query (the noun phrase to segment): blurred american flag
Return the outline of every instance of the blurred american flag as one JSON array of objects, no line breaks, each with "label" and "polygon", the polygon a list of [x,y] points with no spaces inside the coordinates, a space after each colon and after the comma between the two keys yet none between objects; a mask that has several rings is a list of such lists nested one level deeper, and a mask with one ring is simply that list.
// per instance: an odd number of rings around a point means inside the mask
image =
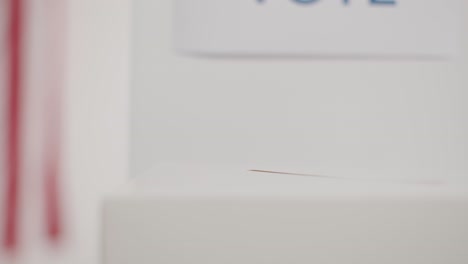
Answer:
[{"label": "blurred american flag", "polygon": [[61,114],[62,88],[64,82],[65,48],[65,1],[55,0],[0,0],[0,88],[1,93],[0,112],[1,116],[0,131],[0,189],[0,215],[2,250],[11,253],[16,253],[34,235],[23,229],[24,217],[33,217],[41,228],[44,241],[58,242],[62,234],[59,187],[59,177],[61,169]]}]

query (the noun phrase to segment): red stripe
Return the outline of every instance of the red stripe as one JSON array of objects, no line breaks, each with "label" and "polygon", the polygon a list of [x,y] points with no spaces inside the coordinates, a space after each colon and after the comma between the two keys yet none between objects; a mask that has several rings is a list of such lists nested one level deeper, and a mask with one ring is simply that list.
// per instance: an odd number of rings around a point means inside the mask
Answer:
[{"label": "red stripe", "polygon": [[61,218],[59,202],[58,182],[59,164],[59,158],[51,158],[46,168],[45,182],[46,202],[46,226],[47,232],[49,239],[56,242],[60,239],[62,231]]},{"label": "red stripe", "polygon": [[[48,87],[46,87],[48,95],[47,102],[47,109],[46,113],[48,120],[46,124],[45,139],[45,170],[44,174],[45,178],[45,187],[46,229],[48,237],[53,241],[58,241],[62,233],[61,214],[60,210],[59,179],[61,168],[61,155],[60,151],[61,143],[61,105],[60,101],[61,78],[57,76],[50,82]],[[52,70],[57,68],[57,65],[50,65]],[[53,78],[51,75],[49,78]]]},{"label": "red stripe", "polygon": [[65,1],[61,0],[48,0],[44,2],[47,12],[46,32],[47,50],[42,51],[47,55],[47,60],[48,68],[45,87],[46,95],[46,109],[45,114],[46,118],[45,135],[45,186],[46,230],[49,239],[57,243],[62,235],[62,226],[59,185],[59,178],[61,170],[61,114],[62,108],[61,100],[64,81],[64,62],[65,16]]},{"label": "red stripe", "polygon": [[23,33],[23,4],[22,0],[9,0],[10,18],[8,40],[8,56],[9,72],[7,88],[7,125],[6,134],[7,138],[6,147],[7,172],[6,197],[6,202],[4,242],[5,248],[13,250],[18,242],[18,226],[19,202],[20,169],[21,147],[21,141],[20,137],[21,133],[22,98],[22,55]]}]

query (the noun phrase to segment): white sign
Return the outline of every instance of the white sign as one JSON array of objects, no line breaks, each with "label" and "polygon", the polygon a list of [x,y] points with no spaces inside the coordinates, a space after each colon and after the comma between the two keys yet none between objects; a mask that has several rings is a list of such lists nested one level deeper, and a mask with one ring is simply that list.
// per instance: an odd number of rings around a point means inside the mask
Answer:
[{"label": "white sign", "polygon": [[459,27],[459,0],[196,0],[176,0],[175,21],[175,37],[177,49],[183,52],[207,54],[250,55],[321,55],[338,56],[342,55],[359,56],[379,55],[392,56],[436,56],[440,57],[453,55],[457,50]]}]

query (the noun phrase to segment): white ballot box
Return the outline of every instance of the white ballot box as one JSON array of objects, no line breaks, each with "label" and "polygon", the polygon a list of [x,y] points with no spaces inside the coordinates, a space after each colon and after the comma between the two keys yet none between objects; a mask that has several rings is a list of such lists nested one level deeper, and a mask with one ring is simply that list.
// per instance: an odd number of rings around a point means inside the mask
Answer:
[{"label": "white ballot box", "polygon": [[147,175],[131,182],[126,190],[109,197],[104,206],[103,236],[104,258],[106,264],[124,264],[128,263],[201,264],[235,263],[252,264],[266,263],[271,264],[296,263],[344,264],[352,263],[367,264],[468,264],[468,187],[464,183],[371,180],[362,178],[354,179],[333,178],[323,175],[284,174],[271,171],[247,171],[240,167],[209,167],[205,165],[167,164],[154,167]]},{"label": "white ballot box", "polygon": [[[384,178],[428,178],[465,179],[468,174],[468,103],[468,81],[467,16],[462,16],[468,9],[465,2],[457,0],[351,0],[345,5],[342,0],[301,0],[308,3],[301,4],[294,0],[235,0],[165,1],[141,0],[134,3],[133,18],[131,117],[131,176],[138,177],[157,162],[247,163],[257,166],[264,163],[281,164],[295,163],[289,170],[305,167],[303,171],[322,167],[325,174],[347,177]],[[396,2],[391,5],[382,2]]]},{"label": "white ballot box", "polygon": [[131,180],[124,190],[108,196],[103,209],[103,253],[106,264],[138,263],[187,264],[463,264],[468,263],[468,126],[467,83],[468,57],[467,2],[456,0],[186,0],[169,1],[139,0],[133,5],[131,161]]}]

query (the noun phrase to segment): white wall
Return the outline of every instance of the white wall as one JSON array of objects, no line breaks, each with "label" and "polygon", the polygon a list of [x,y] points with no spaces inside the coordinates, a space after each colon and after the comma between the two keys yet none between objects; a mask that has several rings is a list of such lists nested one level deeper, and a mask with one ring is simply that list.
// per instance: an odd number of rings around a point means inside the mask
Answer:
[{"label": "white wall", "polygon": [[[231,162],[245,164],[245,169],[287,170],[341,176],[434,178],[457,179],[466,178],[468,171],[468,108],[465,102],[468,95],[466,74],[468,49],[464,48],[462,56],[451,60],[409,59],[370,59],[310,58],[208,57],[179,55],[172,48],[172,1],[135,0],[134,16],[135,30],[132,118],[132,175],[139,175],[159,162]],[[463,27],[464,36],[468,34],[466,18]]]}]

